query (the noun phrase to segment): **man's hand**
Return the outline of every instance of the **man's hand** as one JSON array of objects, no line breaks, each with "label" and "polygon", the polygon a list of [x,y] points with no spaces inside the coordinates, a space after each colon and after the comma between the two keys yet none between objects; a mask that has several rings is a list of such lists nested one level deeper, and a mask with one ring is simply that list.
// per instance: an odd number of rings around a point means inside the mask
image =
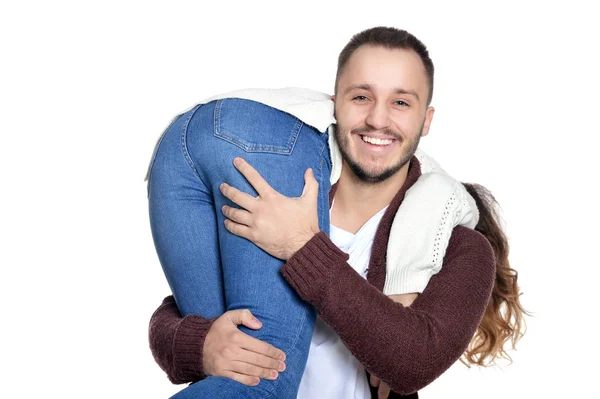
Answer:
[{"label": "man's hand", "polygon": [[238,329],[238,325],[243,325],[252,329],[258,329],[262,328],[262,323],[255,318],[249,310],[233,310],[225,313],[214,322],[206,336],[203,349],[203,361],[204,371],[206,375],[227,377],[246,385],[251,386],[257,385],[261,378],[272,380],[278,378],[278,372],[285,370],[285,353],[271,345],[247,335]]},{"label": "man's hand", "polygon": [[379,387],[378,392],[378,399],[387,399],[391,391],[388,385],[380,380],[379,378],[371,374],[370,378],[370,382],[373,387]]},{"label": "man's hand", "polygon": [[224,183],[219,187],[225,197],[244,209],[239,209],[227,206],[222,207],[223,214],[228,218],[225,222],[225,226],[231,233],[249,240],[271,255],[283,260],[289,259],[292,255],[306,244],[313,236],[319,232],[317,208],[318,184],[311,169],[307,170],[304,175],[305,185],[301,196],[297,198],[289,198],[275,191],[254,168],[241,158],[236,158],[233,163],[260,195],[256,198]]}]

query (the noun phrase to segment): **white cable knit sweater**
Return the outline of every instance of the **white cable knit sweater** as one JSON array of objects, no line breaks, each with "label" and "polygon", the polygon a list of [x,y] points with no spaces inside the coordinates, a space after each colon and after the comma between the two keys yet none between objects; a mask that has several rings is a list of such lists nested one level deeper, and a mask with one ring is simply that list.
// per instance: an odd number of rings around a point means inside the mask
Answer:
[{"label": "white cable knit sweater", "polygon": [[[387,252],[387,266],[384,293],[388,295],[422,292],[432,276],[439,272],[453,228],[459,225],[474,228],[478,221],[479,215],[475,202],[461,183],[455,180],[444,171],[437,162],[422,151],[417,150],[416,155],[421,164],[422,175],[408,191],[393,221]],[[320,131],[329,130],[329,144],[332,164],[331,183],[336,183],[341,174],[342,160],[333,132],[335,122],[334,113],[334,105],[330,95],[302,88],[285,88],[281,89],[247,89],[222,94],[205,99],[201,104],[224,98],[237,98],[246,99],[262,103],[292,115]]]}]

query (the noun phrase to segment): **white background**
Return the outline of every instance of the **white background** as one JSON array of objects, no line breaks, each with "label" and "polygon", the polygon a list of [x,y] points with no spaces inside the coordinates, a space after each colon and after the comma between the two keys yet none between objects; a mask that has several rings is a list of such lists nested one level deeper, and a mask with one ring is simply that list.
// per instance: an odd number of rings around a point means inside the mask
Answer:
[{"label": "white background", "polygon": [[171,385],[152,359],[147,342],[147,323],[152,312],[169,292],[152,244],[143,178],[155,141],[172,117],[207,96],[239,88],[300,86],[331,93],[338,53],[354,33],[379,24],[408,29],[427,44],[436,67],[433,128],[421,145],[458,179],[481,183],[491,189],[501,204],[512,249],[511,262],[519,272],[523,304],[535,314],[510,366],[469,370],[459,363],[421,393],[421,398],[598,397],[597,330],[598,257],[597,158],[599,69],[597,16],[589,2],[473,2],[396,2],[300,2],[102,1],[23,1],[0,5],[0,133],[1,325],[0,398],[165,398],[182,388]]}]

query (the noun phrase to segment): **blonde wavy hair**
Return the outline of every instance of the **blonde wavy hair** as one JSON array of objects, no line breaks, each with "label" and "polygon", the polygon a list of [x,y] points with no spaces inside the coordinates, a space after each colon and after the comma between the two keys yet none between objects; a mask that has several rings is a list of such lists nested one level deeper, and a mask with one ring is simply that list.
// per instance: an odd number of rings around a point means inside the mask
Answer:
[{"label": "blonde wavy hair", "polygon": [[480,213],[480,219],[475,229],[484,235],[490,243],[494,251],[496,259],[496,277],[491,298],[480,324],[461,361],[468,366],[473,364],[481,366],[493,365],[498,357],[513,361],[506,350],[506,344],[510,343],[513,350],[526,331],[525,317],[530,315],[523,307],[520,301],[521,293],[518,284],[518,272],[511,268],[508,258],[509,252],[509,246],[507,238],[501,226],[501,221],[498,204],[492,194],[482,186],[474,184],[463,183],[467,190],[475,200]]}]

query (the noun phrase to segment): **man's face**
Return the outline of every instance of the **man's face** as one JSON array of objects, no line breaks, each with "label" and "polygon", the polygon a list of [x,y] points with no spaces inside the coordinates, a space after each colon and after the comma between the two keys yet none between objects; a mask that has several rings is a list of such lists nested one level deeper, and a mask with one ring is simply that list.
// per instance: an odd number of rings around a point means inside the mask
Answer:
[{"label": "man's face", "polygon": [[428,86],[426,72],[418,55],[413,50],[391,49],[366,45],[359,48],[352,55],[339,77],[336,95],[334,99],[337,124],[336,139],[345,162],[359,179],[368,183],[376,183],[386,180],[408,163],[416,150],[420,137],[427,135],[433,115],[434,109],[427,106]]}]

